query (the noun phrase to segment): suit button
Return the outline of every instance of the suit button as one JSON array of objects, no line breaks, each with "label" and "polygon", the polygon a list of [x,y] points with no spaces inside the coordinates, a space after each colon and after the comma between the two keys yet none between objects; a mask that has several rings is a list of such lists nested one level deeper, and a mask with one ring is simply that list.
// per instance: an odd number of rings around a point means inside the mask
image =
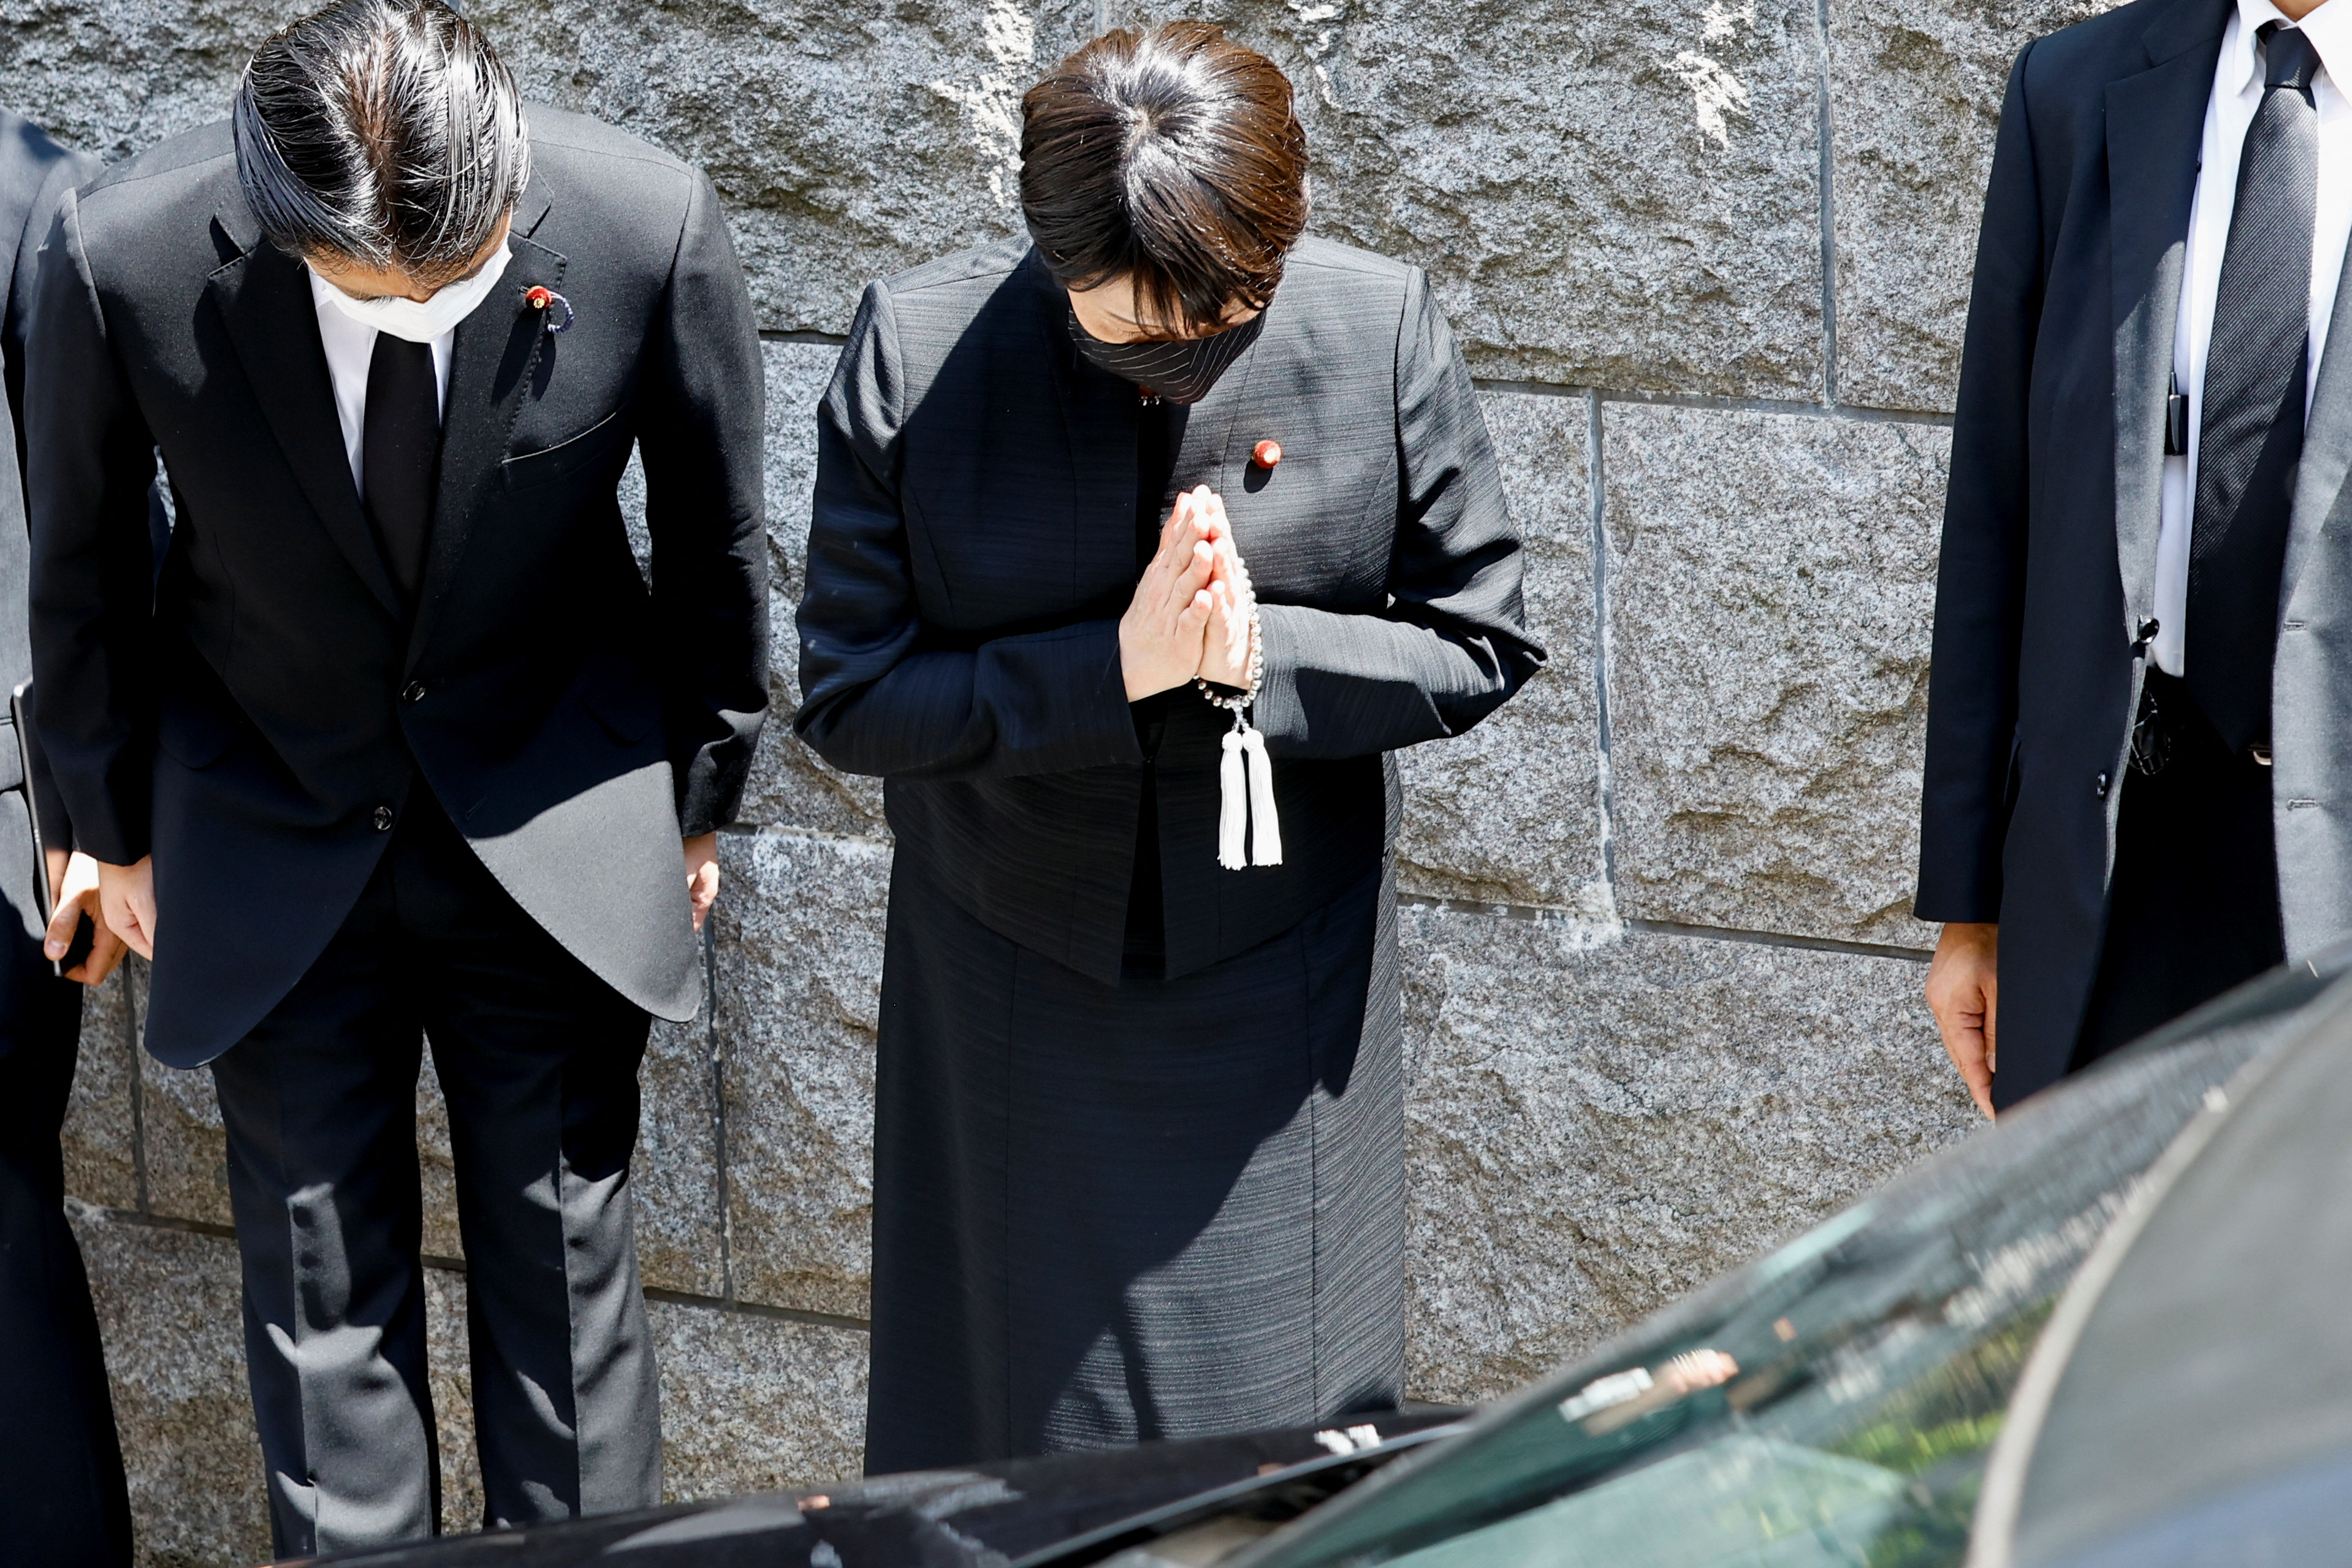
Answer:
[{"label": "suit button", "polygon": [[372,820],[376,832],[389,832],[394,825],[394,813],[389,805],[379,805],[373,813]]},{"label": "suit button", "polygon": [[2104,800],[2109,794],[2111,781],[2109,773],[2101,772],[2095,778],[2095,794],[2097,798]]},{"label": "suit button", "polygon": [[427,691],[425,684],[420,681],[411,681],[403,689],[400,694],[401,700],[407,703],[414,703],[422,700]]}]

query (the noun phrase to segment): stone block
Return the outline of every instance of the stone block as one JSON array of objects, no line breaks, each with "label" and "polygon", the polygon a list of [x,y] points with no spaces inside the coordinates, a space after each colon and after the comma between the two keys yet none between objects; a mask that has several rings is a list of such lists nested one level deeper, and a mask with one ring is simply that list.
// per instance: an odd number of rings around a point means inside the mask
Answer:
[{"label": "stone block", "polygon": [[436,1415],[442,1487],[441,1528],[446,1533],[471,1532],[484,1528],[486,1510],[471,1405],[470,1367],[466,1314],[467,1277],[460,1271],[430,1267],[425,1270],[429,1387]]},{"label": "stone block", "polygon": [[717,1068],[707,993],[699,1014],[688,1024],[655,1020],[641,1079],[643,1089],[638,1144],[631,1173],[635,1215],[635,1241],[643,1280],[649,1286],[714,1297],[725,1293]]},{"label": "stone block", "polygon": [[421,1065],[416,1095],[416,1135],[423,1219],[421,1252],[426,1257],[460,1263],[464,1257],[464,1247],[457,1217],[455,1161],[447,1109],[428,1050]]},{"label": "stone block", "polygon": [[1529,629],[1549,652],[1551,661],[1509,703],[1462,737],[1411,748],[1400,757],[1405,794],[1399,848],[1399,886],[1410,892],[1510,903],[1606,908],[1601,877],[1598,724],[1591,669],[1593,624],[1588,425],[1591,406],[1586,398],[1489,393],[1480,400],[1500,458],[1511,510],[1526,542],[1526,600]]},{"label": "stone block", "polygon": [[1910,919],[1935,572],[1949,433],[1935,426],[1638,405],[1604,405],[1609,687],[1617,907],[1625,916],[1909,946],[1932,945],[1932,929]]},{"label": "stone block", "polygon": [[226,116],[237,76],[255,47],[271,31],[317,6],[299,0],[0,0],[0,79],[8,82],[8,107],[39,122],[65,142],[112,163],[169,135]]},{"label": "stone block", "polygon": [[2109,8],[2112,0],[1900,0],[1890,5],[1828,0],[1829,68],[1833,115],[1838,395],[1845,405],[1948,411],[1955,395],[1975,248],[1996,128],[2011,63],[2027,41]]},{"label": "stone block", "polygon": [[1423,265],[1436,281],[1478,374],[1605,387],[1818,399],[1822,394],[1817,25],[1811,0],[1710,0],[1705,7],[1655,0],[1598,7],[1570,0],[1432,5],[1400,0],[1304,6],[1281,0],[1122,0],[1108,10],[1115,23],[1206,16],[1275,59],[1294,81],[1312,157],[1316,232]]},{"label": "stone block", "polygon": [[744,824],[866,837],[886,837],[881,780],[844,774],[830,767],[793,734],[791,721],[799,702],[798,645],[793,616],[803,590],[815,458],[815,414],[839,352],[824,343],[769,342],[765,347],[768,374],[766,486],[772,582],[772,638],[771,712],[756,753],[739,817]]},{"label": "stone block", "polygon": [[141,1568],[224,1568],[265,1561],[271,1555],[261,1465],[244,1365],[238,1273],[235,1244],[219,1237],[119,1221],[83,1208],[75,1226],[92,1282],[128,1474]]},{"label": "stone block", "polygon": [[1402,923],[1406,980],[1412,1222],[1411,1392],[1431,1400],[1488,1398],[1549,1370],[1982,1125],[1947,1062],[1920,995],[1925,967],[1912,961],[1676,936],[1612,933],[1609,926],[1556,919],[1509,919],[1408,906]]},{"label": "stone block", "polygon": [[1017,227],[1018,99],[1035,75],[1038,21],[1055,10],[1009,0],[929,0],[839,8],[806,0],[696,0],[620,6],[586,0],[477,0],[467,10],[501,47],[529,95],[600,116],[702,165],[720,190],[766,328],[843,331],[866,280]]},{"label": "stone block", "polygon": [[125,963],[100,987],[85,992],[76,1074],[61,1140],[67,1193],[85,1203],[124,1210],[136,1209],[141,1204],[137,1140],[138,1022],[136,992],[143,985],[144,963],[134,960]]},{"label": "stone block", "polygon": [[867,1348],[865,1333],[765,1314],[656,1300],[649,1308],[661,1372],[667,1491],[671,1501],[778,1489],[856,1478],[862,1471]]},{"label": "stone block", "polygon": [[[182,1069],[165,1066],[142,1049],[138,1054],[147,1206],[155,1215],[219,1226],[234,1224],[226,1179],[225,1134],[212,1076],[208,1068]],[[142,985],[137,996],[143,1008],[146,994]]]},{"label": "stone block", "polygon": [[716,914],[717,1019],[723,1073],[731,1281],[737,1299],[855,1318],[866,1316],[870,1231],[874,1048],[890,850],[877,842],[765,831],[721,837],[724,895]]}]

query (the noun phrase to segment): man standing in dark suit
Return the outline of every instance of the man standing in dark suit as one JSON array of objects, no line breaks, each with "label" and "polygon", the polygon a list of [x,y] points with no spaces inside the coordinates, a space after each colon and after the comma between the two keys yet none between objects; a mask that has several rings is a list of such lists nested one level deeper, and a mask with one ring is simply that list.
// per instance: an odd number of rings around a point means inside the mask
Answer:
[{"label": "man standing in dark suit", "polygon": [[[447,1101],[466,1251],[473,1399],[489,1523],[518,1523],[656,1503],[661,1490],[655,1375],[631,1238],[628,1174],[648,1013],[683,1020],[699,1000],[697,929],[717,889],[713,831],[732,816],[766,702],[761,365],[749,296],[708,180],[678,161],[592,121],[522,103],[488,40],[436,0],[343,0],[266,41],[237,88],[233,121],[176,138],[115,169],[62,208],[44,275],[34,342],[34,622],[40,726],[81,843],[101,862],[107,919],[154,963],[145,1043],[164,1062],[214,1068],[243,1265],[247,1352],[279,1552],[299,1555],[423,1537],[437,1528],[436,1427],[427,1391],[413,1100],[425,1040]],[[163,453],[177,522],[151,599],[142,508],[153,447]],[[652,586],[634,562],[615,489],[634,444],[644,459]]]},{"label": "man standing in dark suit", "polygon": [[1947,922],[1927,986],[1948,1047],[1982,1108],[2004,1107],[2272,965],[2352,934],[2352,561],[2341,546],[2352,521],[2352,310],[2337,310],[2352,208],[2352,9],[2305,0],[2138,0],[2028,46],[2011,72],[1987,201],[1958,405],[1935,636],[1917,915]]},{"label": "man standing in dark suit", "polygon": [[[5,951],[0,953],[0,1556],[49,1568],[112,1568],[131,1562],[131,1542],[126,1488],[92,1303],[80,1256],[65,1217],[60,1136],[76,1063],[80,1007],[76,980],[100,984],[121,959],[121,942],[100,930],[100,946],[60,978],[46,952],[36,878],[47,875],[59,904],[59,928],[66,937],[96,900],[96,868],[86,855],[67,859],[71,840],[47,778],[26,779],[17,737],[0,734],[0,921]],[[29,550],[22,480],[26,346],[37,255],[64,192],[99,173],[98,161],[66,150],[23,118],[0,110],[0,315],[8,439],[0,442],[0,682],[11,690],[32,675],[25,620]],[[40,811],[52,865],[37,867],[29,816]]]}]

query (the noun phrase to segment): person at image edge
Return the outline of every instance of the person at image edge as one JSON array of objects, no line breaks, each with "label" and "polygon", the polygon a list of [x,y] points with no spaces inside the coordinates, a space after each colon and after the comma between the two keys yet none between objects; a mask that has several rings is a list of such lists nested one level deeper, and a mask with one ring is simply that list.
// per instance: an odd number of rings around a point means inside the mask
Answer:
[{"label": "person at image edge", "polygon": [[[0,952],[0,1559],[55,1568],[127,1568],[133,1556],[128,1495],[93,1305],[79,1250],[66,1219],[61,1133],[78,1060],[80,982],[97,985],[114,969],[125,949],[102,925],[89,956],[59,977],[50,961],[66,956],[81,917],[97,912],[97,865],[86,855],[69,855],[73,833],[37,750],[28,778],[17,736],[0,733],[0,895],[5,952]],[[25,119],[0,110],[0,348],[9,419],[0,447],[0,696],[31,677],[25,620],[30,551],[21,473],[28,384],[27,342],[39,249],[63,194],[100,172],[97,160],[66,150]],[[47,875],[57,907],[54,951],[47,952],[35,879]],[[48,865],[36,867],[31,815],[38,812]]]},{"label": "person at image edge", "polygon": [[1957,406],[1934,637],[1916,915],[1945,923],[1927,988],[1948,1049],[1982,1109],[2003,1108],[2271,966],[2352,934],[2352,310],[2338,310],[2352,207],[2352,5],[2341,0],[2140,0],[2029,44],[2011,70],[1986,201]]},{"label": "person at image edge", "polygon": [[[293,1556],[415,1540],[438,1529],[436,1428],[427,1387],[414,1098],[426,1040],[446,1102],[466,1257],[472,1396],[488,1524],[525,1523],[661,1500],[655,1370],[633,1248],[628,1177],[648,1016],[689,1017],[701,994],[698,928],[718,889],[713,833],[733,813],[767,701],[761,363],[748,291],[709,181],[688,164],[589,119],[523,102],[488,39],[438,0],[342,0],[267,39],[238,82],[231,118],[153,146],[64,202],[44,257],[31,346],[32,625],[37,723],[80,846],[99,859],[106,921],[152,962],[144,1043],[167,1064],[212,1066],[243,1268],[245,1336],[277,1552]],[[616,489],[633,447],[643,458],[651,587],[634,558]],[[176,521],[152,589],[144,495],[161,452]]]}]

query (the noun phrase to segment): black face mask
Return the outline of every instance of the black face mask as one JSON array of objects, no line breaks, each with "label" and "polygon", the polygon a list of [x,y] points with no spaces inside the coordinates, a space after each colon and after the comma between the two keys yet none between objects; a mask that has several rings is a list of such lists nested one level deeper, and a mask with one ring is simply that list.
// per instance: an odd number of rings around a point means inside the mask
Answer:
[{"label": "black face mask", "polygon": [[1225,371],[1256,341],[1264,322],[1263,311],[1241,324],[1209,337],[1173,342],[1106,342],[1085,331],[1073,309],[1068,314],[1068,332],[1081,354],[1097,366],[1174,405],[1195,404],[1207,395]]}]

